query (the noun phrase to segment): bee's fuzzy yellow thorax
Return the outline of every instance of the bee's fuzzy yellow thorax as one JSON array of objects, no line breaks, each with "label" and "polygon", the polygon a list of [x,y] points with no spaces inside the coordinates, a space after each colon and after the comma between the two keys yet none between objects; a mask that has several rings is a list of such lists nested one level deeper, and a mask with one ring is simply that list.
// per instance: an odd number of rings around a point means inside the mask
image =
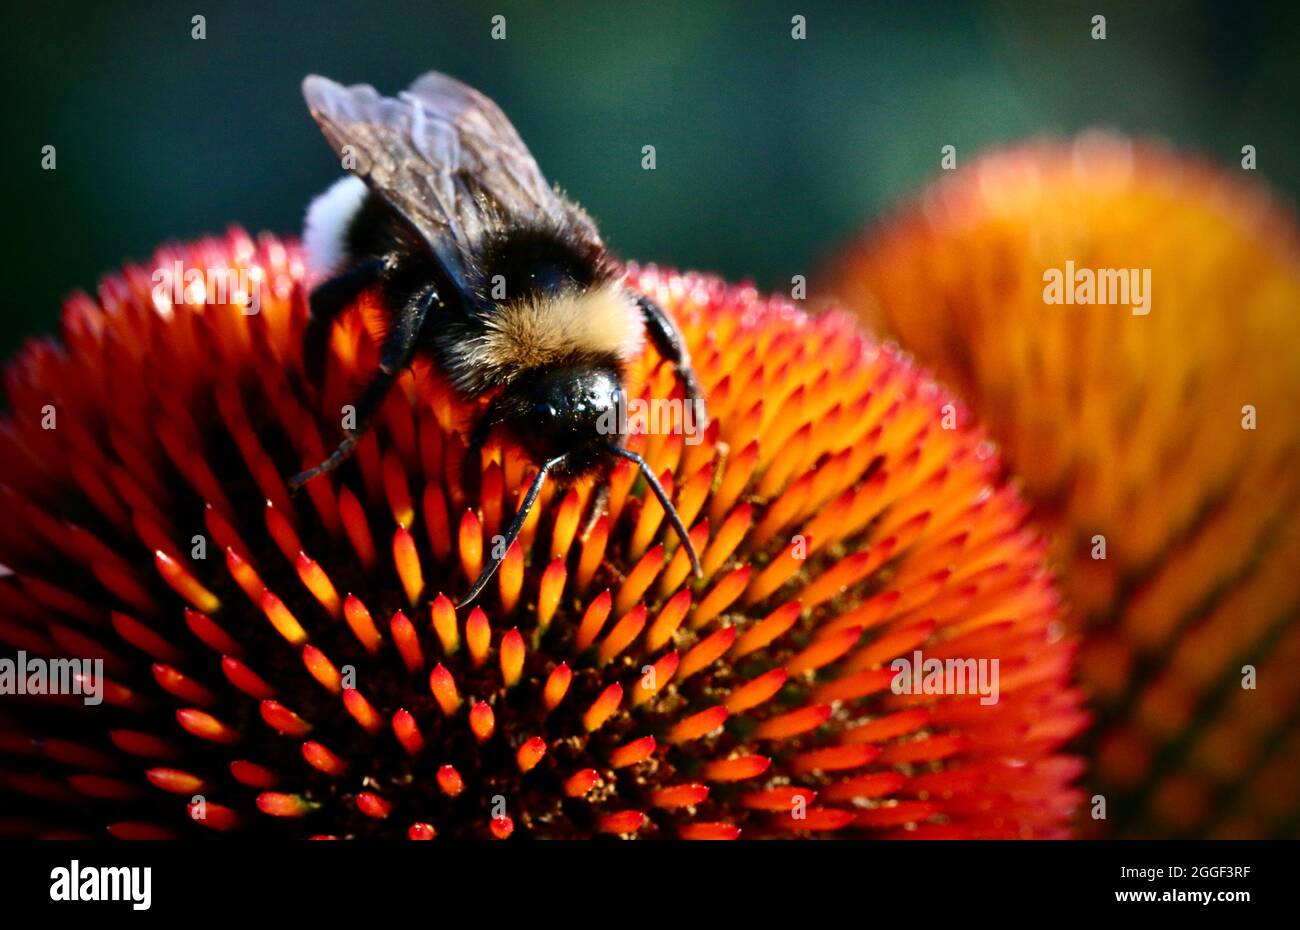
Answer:
[{"label": "bee's fuzzy yellow thorax", "polygon": [[497,373],[505,381],[512,372],[560,363],[570,359],[597,356],[612,356],[625,365],[640,353],[644,340],[643,321],[633,298],[619,283],[610,283],[581,292],[554,297],[531,297],[502,304],[487,322],[485,334],[463,349],[465,365]]}]

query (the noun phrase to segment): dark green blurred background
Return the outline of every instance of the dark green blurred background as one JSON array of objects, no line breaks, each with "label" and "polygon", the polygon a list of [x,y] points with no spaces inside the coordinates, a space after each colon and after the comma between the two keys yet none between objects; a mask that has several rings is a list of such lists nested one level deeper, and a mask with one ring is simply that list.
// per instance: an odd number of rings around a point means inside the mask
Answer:
[{"label": "dark green blurred background", "polygon": [[[3,147],[7,244],[0,353],[8,355],[23,336],[53,328],[61,298],[129,258],[146,258],[158,241],[223,230],[229,224],[295,234],[308,200],[338,175],[337,163],[301,104],[299,80],[312,71],[394,93],[422,71],[438,67],[484,89],[510,114],[546,172],[592,211],[619,253],[784,286],[859,225],[936,173],[942,144],[956,145],[959,163],[990,144],[1100,124],[1174,140],[1236,166],[1242,144],[1257,145],[1260,174],[1293,202],[1300,189],[1299,133],[1300,21],[1297,4],[1056,2],[736,3],[416,2],[72,3],[5,3],[0,29],[9,139]],[[1091,15],[1107,15],[1107,40],[1090,39]],[[57,145],[57,171],[40,170],[41,147]],[[641,146],[656,145],[658,170],[641,170]],[[807,16],[807,40],[791,40],[791,15]],[[507,40],[490,39],[490,17],[507,16]],[[191,16],[206,15],[207,39],[191,40]]]}]

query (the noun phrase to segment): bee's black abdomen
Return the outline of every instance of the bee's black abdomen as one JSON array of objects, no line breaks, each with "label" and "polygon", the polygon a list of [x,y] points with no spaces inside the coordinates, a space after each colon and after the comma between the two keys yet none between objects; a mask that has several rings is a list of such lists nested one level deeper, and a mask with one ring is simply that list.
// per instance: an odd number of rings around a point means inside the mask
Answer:
[{"label": "bee's black abdomen", "polygon": [[595,252],[570,232],[560,218],[551,217],[538,224],[511,224],[500,229],[482,245],[482,259],[477,268],[485,284],[505,284],[503,299],[555,296],[565,291],[586,289],[609,274],[602,262],[603,251]]}]

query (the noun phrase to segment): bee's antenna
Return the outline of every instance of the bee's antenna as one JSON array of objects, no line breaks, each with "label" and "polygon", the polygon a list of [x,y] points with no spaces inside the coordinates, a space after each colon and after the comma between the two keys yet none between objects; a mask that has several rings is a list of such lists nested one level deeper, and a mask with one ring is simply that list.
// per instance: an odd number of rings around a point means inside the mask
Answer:
[{"label": "bee's antenna", "polygon": [[463,598],[455,605],[456,610],[466,606],[475,600],[494,575],[509,549],[517,538],[537,498],[549,472],[564,461],[567,455],[560,455],[542,464],[523,499],[517,512],[506,532],[503,545],[492,547],[501,554],[493,557],[483,569],[471,588]]},{"label": "bee's antenna", "polygon": [[702,578],[703,572],[698,555],[686,529],[664,489],[642,456],[637,453],[622,447],[614,446],[612,450],[615,454],[636,464],[645,478],[649,486],[663,507],[688,554],[695,577]]}]

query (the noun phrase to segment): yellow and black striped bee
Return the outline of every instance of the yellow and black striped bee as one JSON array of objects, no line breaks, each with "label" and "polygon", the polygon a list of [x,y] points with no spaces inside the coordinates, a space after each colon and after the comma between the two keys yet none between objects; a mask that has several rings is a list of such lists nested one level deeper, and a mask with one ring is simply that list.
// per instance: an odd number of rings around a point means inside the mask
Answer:
[{"label": "yellow and black striped bee", "polygon": [[549,185],[510,121],[488,97],[449,76],[431,71],[393,99],[366,85],[346,87],[315,74],[304,79],[303,92],[311,113],[350,173],[313,201],[307,213],[303,242],[310,273],[319,283],[312,292],[304,355],[308,377],[321,381],[333,320],[365,291],[375,287],[384,297],[389,321],[382,339],[379,368],[355,405],[355,427],[324,462],[291,478],[294,489],[345,461],[400,374],[418,352],[427,352],[462,395],[493,397],[469,438],[472,462],[493,427],[507,429],[540,468],[504,538],[460,605],[477,598],[522,527],[547,476],[563,482],[606,470],[618,456],[637,464],[699,572],[698,556],[673,505],[641,456],[623,446],[626,437],[599,425],[625,421],[610,415],[622,397],[625,368],[640,352],[647,333],[661,355],[675,363],[689,401],[699,404],[700,394],[685,345],[673,321],[658,305],[624,286],[624,275],[586,212]]}]

